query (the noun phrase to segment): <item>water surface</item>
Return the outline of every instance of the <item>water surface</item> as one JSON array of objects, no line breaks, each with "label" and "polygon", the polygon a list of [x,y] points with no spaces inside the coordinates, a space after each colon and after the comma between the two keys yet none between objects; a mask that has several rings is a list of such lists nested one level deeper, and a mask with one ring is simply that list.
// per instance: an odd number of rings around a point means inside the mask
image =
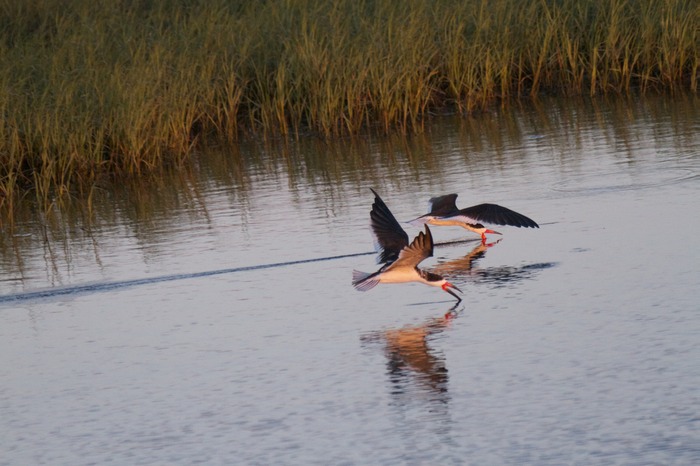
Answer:
[{"label": "water surface", "polygon": [[[691,96],[589,102],[552,100],[465,118],[437,117],[420,136],[364,137],[332,143],[309,139],[286,143],[248,144],[236,151],[211,149],[183,170],[141,183],[96,188],[90,203],[81,201],[43,215],[29,203],[19,214],[14,228],[4,227],[0,251],[0,464],[317,464],[692,464],[700,462],[700,270],[700,182],[700,104]],[[460,207],[493,201],[536,219],[540,229],[495,228],[505,233],[483,246],[471,233],[455,228],[432,228],[436,242],[462,241],[439,247],[422,265],[449,276],[464,292],[464,301],[455,307],[452,296],[421,284],[383,285],[363,294],[350,286],[351,271],[376,269],[369,230],[370,186],[378,191],[400,221],[425,213],[429,197],[456,191]],[[419,230],[405,225],[411,237]]]}]

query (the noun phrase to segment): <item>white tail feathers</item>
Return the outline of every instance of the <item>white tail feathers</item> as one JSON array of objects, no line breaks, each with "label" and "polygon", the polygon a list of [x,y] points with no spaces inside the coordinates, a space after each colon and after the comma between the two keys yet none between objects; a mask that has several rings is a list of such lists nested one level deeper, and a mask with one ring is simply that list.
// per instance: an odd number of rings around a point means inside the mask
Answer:
[{"label": "white tail feathers", "polygon": [[379,282],[379,280],[376,273],[367,273],[356,270],[353,270],[353,276],[352,283],[355,288],[360,291],[367,291],[375,287]]}]

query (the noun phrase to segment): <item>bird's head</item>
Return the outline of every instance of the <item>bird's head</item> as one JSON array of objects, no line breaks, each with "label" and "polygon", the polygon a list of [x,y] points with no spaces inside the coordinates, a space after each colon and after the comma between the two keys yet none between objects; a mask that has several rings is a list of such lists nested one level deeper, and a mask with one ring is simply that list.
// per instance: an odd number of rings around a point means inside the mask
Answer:
[{"label": "bird's head", "polygon": [[462,293],[462,290],[458,288],[458,287],[446,280],[445,280],[443,284],[441,286],[442,290],[448,293],[457,298],[458,302],[462,301],[461,300],[461,297],[452,291],[453,290],[460,291],[458,292]]}]

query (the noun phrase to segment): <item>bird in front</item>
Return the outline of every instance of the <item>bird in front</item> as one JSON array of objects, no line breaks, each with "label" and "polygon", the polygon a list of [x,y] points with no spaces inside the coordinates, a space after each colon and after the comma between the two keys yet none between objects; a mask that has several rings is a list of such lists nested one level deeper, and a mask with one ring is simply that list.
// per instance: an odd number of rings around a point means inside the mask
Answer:
[{"label": "bird in front", "polygon": [[462,300],[453,290],[461,292],[459,288],[439,275],[417,267],[420,262],[433,255],[434,242],[429,227],[425,224],[425,231],[419,233],[409,245],[408,236],[381,198],[372,190],[375,198],[370,215],[370,224],[376,246],[379,251],[379,261],[385,263],[377,272],[367,273],[354,270],[352,284],[357,290],[364,291],[371,289],[380,283],[397,283],[418,282],[437,287],[457,298],[458,302]]}]

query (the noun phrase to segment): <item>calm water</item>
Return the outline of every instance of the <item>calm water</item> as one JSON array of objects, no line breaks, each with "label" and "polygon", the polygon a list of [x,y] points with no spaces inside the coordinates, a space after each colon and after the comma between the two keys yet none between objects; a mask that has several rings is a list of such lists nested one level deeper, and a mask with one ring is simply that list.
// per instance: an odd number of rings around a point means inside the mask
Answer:
[{"label": "calm water", "polygon": [[[91,200],[41,215],[30,204],[20,212],[14,229],[4,226],[0,254],[0,464],[476,464],[575,464],[686,465],[700,462],[700,104],[692,97],[584,102],[554,100],[465,119],[437,118],[422,137],[359,138],[328,145],[315,139],[205,154],[184,170],[145,183],[95,189]],[[384,285],[362,294],[350,286],[351,270],[376,270],[367,220],[372,198],[369,187],[376,189],[400,221],[424,214],[429,196],[457,192],[460,207],[493,201],[532,217],[542,226],[538,231],[504,227],[502,241],[487,248],[472,240],[441,247],[423,265],[445,273],[464,291],[465,299],[455,310],[451,296],[420,284]],[[434,227],[437,243],[476,238],[462,229]]]}]

